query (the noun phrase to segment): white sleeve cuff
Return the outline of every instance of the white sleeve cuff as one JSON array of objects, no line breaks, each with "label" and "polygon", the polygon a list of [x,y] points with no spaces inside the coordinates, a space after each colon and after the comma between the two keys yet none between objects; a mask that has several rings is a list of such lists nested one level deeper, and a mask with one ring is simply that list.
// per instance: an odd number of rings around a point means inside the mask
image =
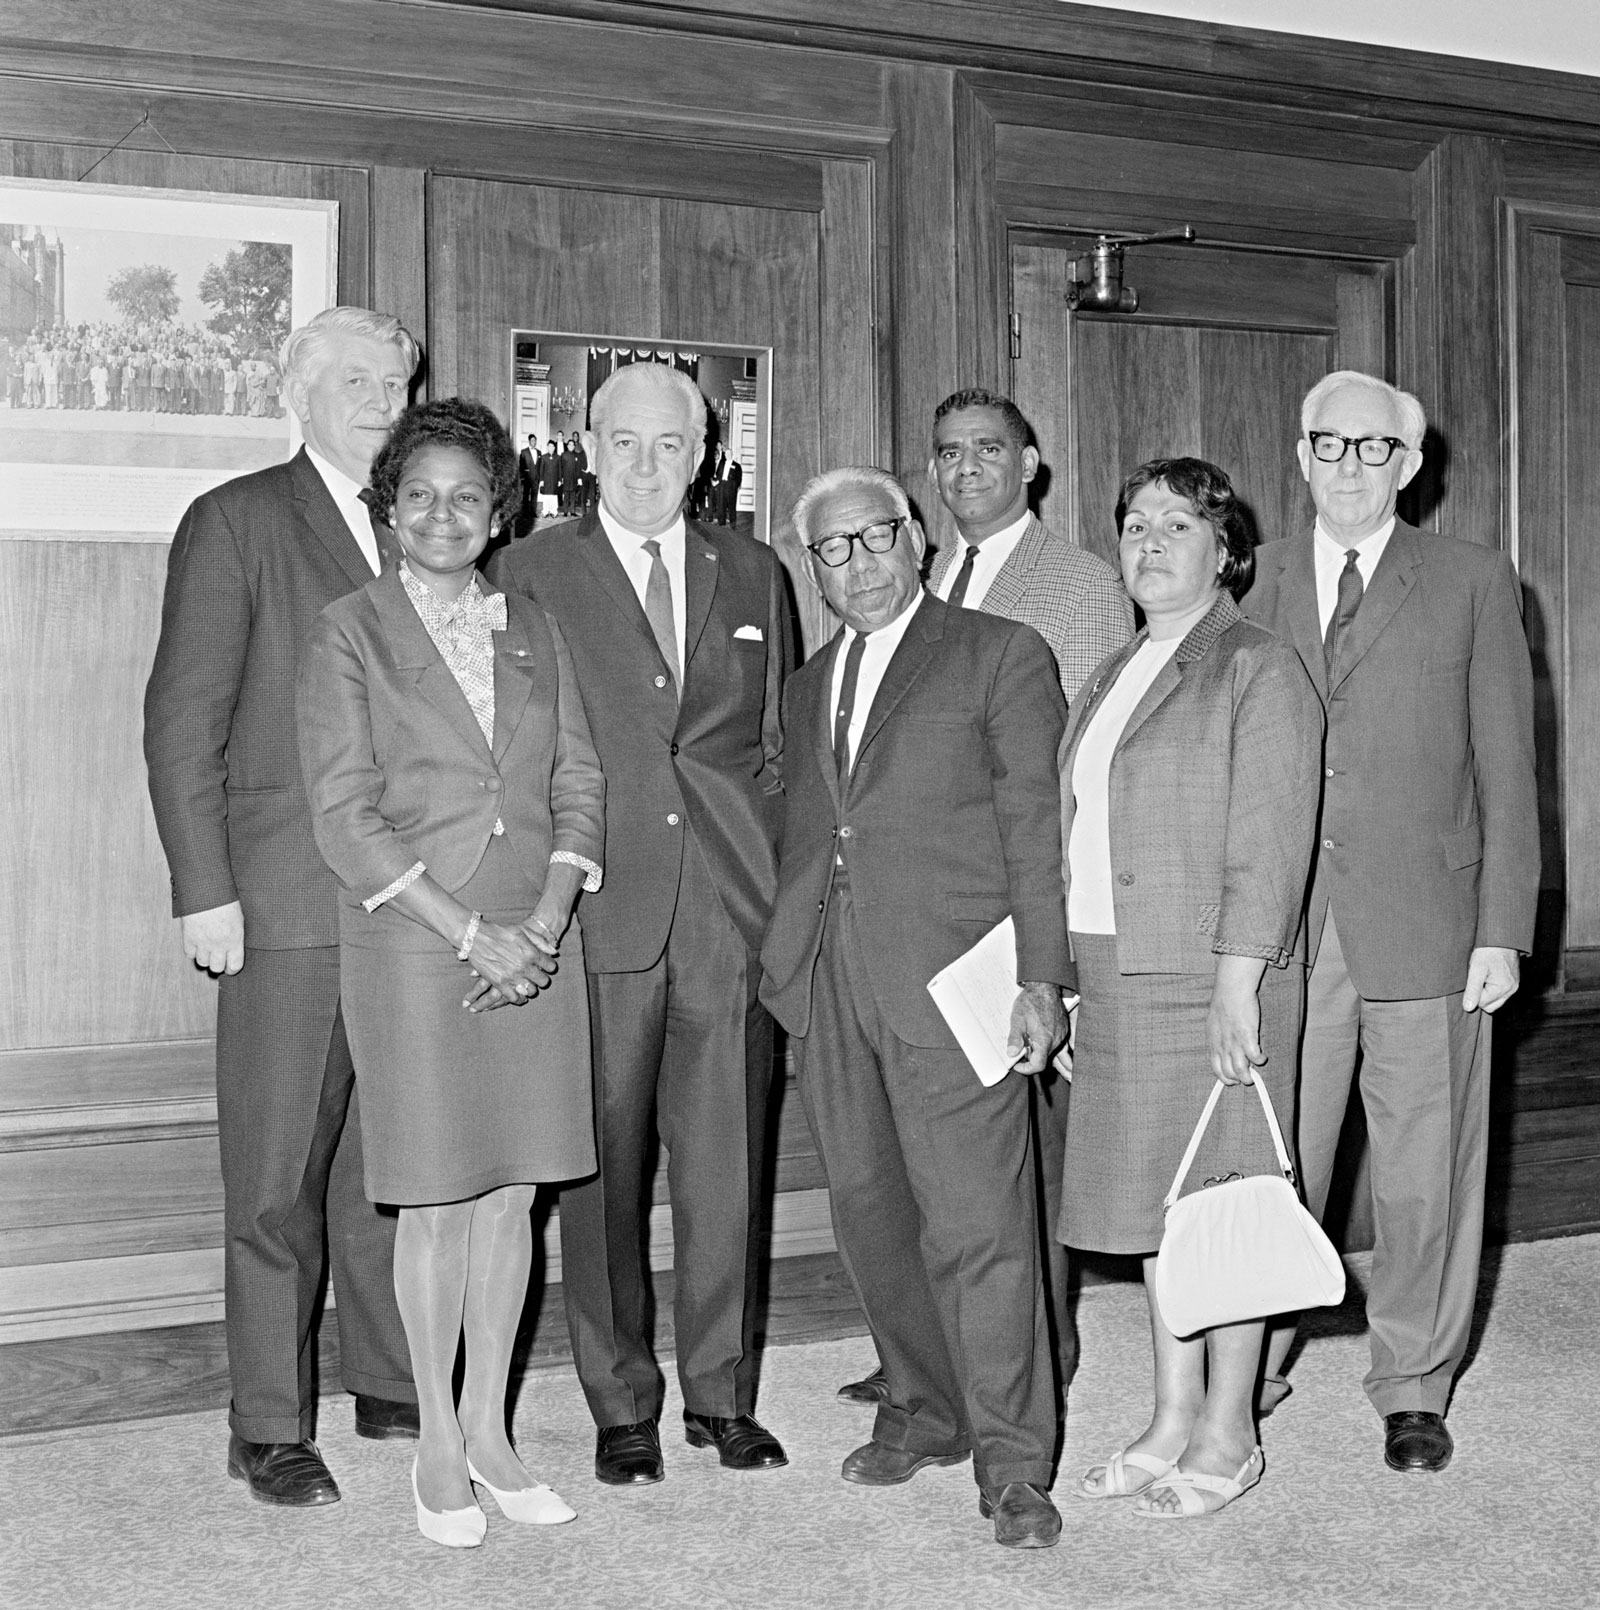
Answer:
[{"label": "white sleeve cuff", "polygon": [[559,863],[578,867],[585,872],[584,892],[596,892],[602,887],[603,875],[601,867],[589,859],[574,852],[562,850],[552,851],[550,859],[552,864]]},{"label": "white sleeve cuff", "polygon": [[419,861],[410,868],[404,874],[374,896],[362,902],[364,909],[370,913],[410,886],[426,870],[424,862]]}]

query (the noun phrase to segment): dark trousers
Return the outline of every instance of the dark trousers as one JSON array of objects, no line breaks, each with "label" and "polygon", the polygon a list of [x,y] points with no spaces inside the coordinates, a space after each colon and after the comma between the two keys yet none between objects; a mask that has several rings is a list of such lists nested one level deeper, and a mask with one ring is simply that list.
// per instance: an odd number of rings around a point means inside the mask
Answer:
[{"label": "dark trousers", "polygon": [[1013,1075],[985,1089],[960,1051],[908,1045],[883,1022],[868,985],[847,887],[839,884],[830,899],[813,985],[810,1032],[796,1042],[799,1089],[826,1174],[836,1241],[887,1370],[891,1401],[879,1409],[872,1437],[888,1446],[932,1454],[973,1450],[976,1479],[990,1489],[1018,1480],[1049,1485],[1057,1417],[1043,1296],[1028,1080]]},{"label": "dark trousers", "polygon": [[326,1259],[335,1291],[343,1383],[349,1391],[414,1402],[409,1357],[393,1287],[394,1214],[380,1212],[365,1196],[352,1066],[339,1001],[339,954],[337,946],[287,950],[250,949],[242,972],[221,980],[217,1032],[218,1119],[225,1204],[225,1309],[232,1401],[229,1426],[244,1439],[260,1442],[293,1442],[314,1434],[313,1321]]},{"label": "dark trousers", "polygon": [[1042,1268],[1047,1313],[1053,1347],[1057,1384],[1063,1402],[1078,1364],[1078,1340],[1072,1307],[1068,1248],[1055,1237],[1060,1215],[1066,1130],[1071,1084],[1051,1068],[1033,1080],[1034,1142],[1041,1212]]},{"label": "dark trousers", "polygon": [[752,1412],[755,1388],[754,1319],[766,1113],[772,1075],[772,1020],[755,999],[760,967],[722,907],[693,836],[686,836],[676,908],[666,948],[654,966],[641,972],[589,974],[599,1174],[561,1192],[560,1215],[564,1295],[577,1372],[597,1426],[653,1419],[661,1414],[665,1386],[646,1327],[652,1304],[649,1263],[651,1181],[646,1171],[653,1125],[668,1153],[675,1278],[674,1319],[678,1377],[686,1408],[698,1414],[730,1418]]}]

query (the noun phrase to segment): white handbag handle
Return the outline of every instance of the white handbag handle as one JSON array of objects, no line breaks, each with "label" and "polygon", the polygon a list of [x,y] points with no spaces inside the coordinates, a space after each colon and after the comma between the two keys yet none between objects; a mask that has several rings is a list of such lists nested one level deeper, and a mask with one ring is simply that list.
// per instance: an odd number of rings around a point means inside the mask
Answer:
[{"label": "white handbag handle", "polygon": [[[1164,1212],[1171,1209],[1177,1199],[1225,1085],[1219,1078],[1211,1091],[1179,1166],[1171,1187],[1163,1203]],[[1266,1120],[1272,1136],[1281,1170],[1291,1187],[1296,1187],[1296,1176],[1286,1148],[1272,1102],[1263,1080],[1258,1076],[1251,1081],[1258,1093]]]}]

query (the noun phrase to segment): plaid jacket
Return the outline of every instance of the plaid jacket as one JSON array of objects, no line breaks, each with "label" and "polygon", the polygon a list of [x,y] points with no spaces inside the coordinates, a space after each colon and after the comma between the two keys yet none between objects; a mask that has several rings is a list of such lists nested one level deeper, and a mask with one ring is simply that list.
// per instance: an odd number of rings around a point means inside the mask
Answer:
[{"label": "plaid jacket", "polygon": [[[1070,704],[1093,669],[1128,641],[1133,633],[1133,607],[1114,568],[1101,558],[1055,535],[1037,516],[1030,516],[1029,524],[1011,556],[1001,568],[980,604],[980,610],[1030,625],[1044,637],[1054,657],[1064,695]],[[936,593],[960,550],[954,542],[934,555],[927,586]]]}]

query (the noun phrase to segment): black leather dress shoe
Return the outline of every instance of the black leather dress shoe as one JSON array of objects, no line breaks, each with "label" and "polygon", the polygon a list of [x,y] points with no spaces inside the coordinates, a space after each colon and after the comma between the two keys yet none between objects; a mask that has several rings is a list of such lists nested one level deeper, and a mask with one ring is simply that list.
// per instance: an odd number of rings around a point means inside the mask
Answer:
[{"label": "black leather dress shoe", "polygon": [[979,1489],[979,1512],[985,1519],[993,1518],[996,1543],[1013,1548],[1044,1548],[1056,1545],[1061,1531],[1061,1516],[1044,1488],[1032,1483],[1012,1482],[997,1490]]},{"label": "black leather dress shoe", "polygon": [[357,1394],[355,1398],[355,1429],[358,1436],[373,1440],[418,1439],[420,1432],[419,1408],[415,1403],[391,1400],[369,1395]]},{"label": "black leather dress shoe", "polygon": [[1440,1472],[1449,1464],[1453,1453],[1453,1440],[1440,1414],[1428,1411],[1402,1411],[1385,1416],[1385,1461],[1389,1468],[1403,1472]]},{"label": "black leather dress shoe", "polygon": [[919,1471],[928,1466],[956,1465],[969,1457],[967,1450],[944,1455],[895,1448],[874,1440],[856,1449],[843,1460],[841,1475],[843,1479],[860,1485],[877,1486],[897,1485],[908,1481]]},{"label": "black leather dress shoe", "polygon": [[845,1384],[838,1389],[837,1396],[840,1401],[863,1406],[876,1407],[889,1401],[889,1389],[885,1372],[881,1364],[863,1379]]},{"label": "black leather dress shoe", "polygon": [[228,1454],[228,1475],[246,1482],[253,1497],[267,1503],[295,1507],[318,1507],[340,1502],[341,1493],[314,1443],[308,1440],[297,1443],[253,1443],[231,1433]]},{"label": "black leather dress shoe", "polygon": [[595,1474],[601,1482],[612,1485],[649,1484],[664,1480],[664,1464],[661,1451],[658,1420],[651,1419],[640,1422],[597,1428]]},{"label": "black leather dress shoe", "polygon": [[727,1418],[697,1415],[684,1410],[686,1440],[690,1446],[700,1448],[713,1445],[718,1449],[721,1465],[732,1470],[758,1470],[779,1468],[789,1463],[784,1450],[775,1437],[749,1415]]}]

